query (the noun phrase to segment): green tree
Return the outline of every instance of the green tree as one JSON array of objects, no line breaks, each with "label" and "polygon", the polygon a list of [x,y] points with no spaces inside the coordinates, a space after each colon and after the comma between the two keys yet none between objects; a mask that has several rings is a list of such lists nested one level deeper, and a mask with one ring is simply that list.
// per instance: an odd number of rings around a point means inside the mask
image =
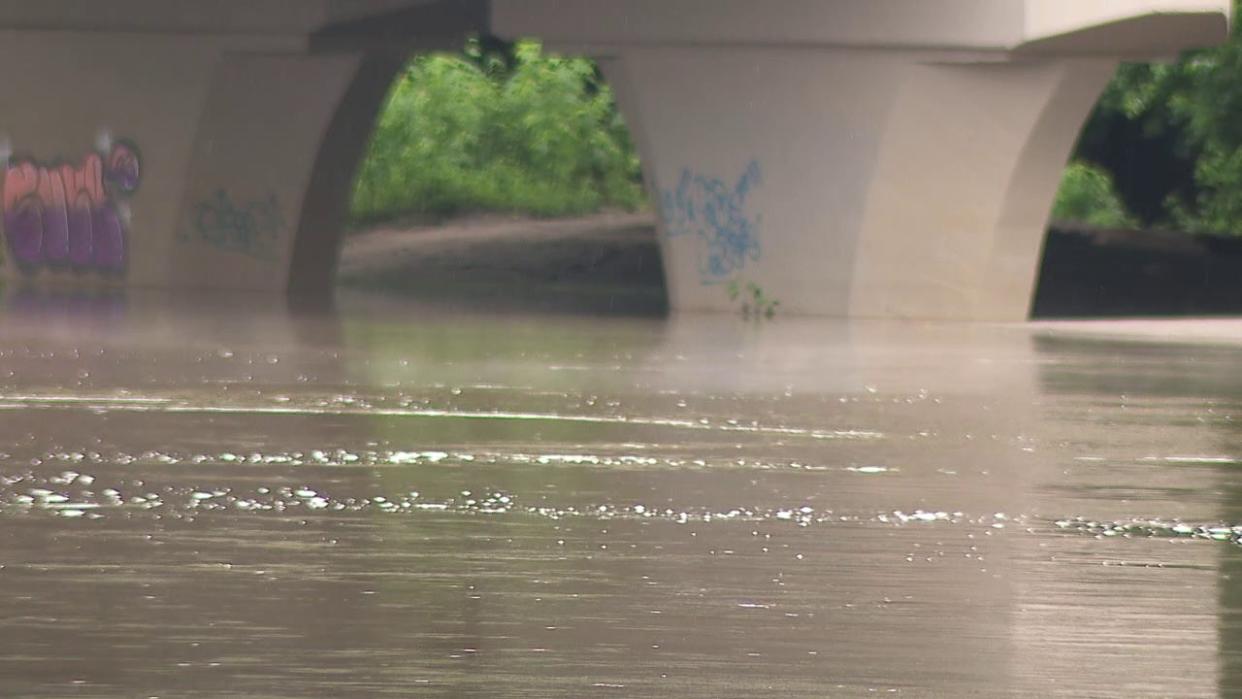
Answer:
[{"label": "green tree", "polygon": [[612,93],[591,61],[545,55],[537,42],[519,42],[510,48],[489,46],[487,51],[476,39],[460,55],[431,54],[413,60],[389,94],[357,181],[351,210],[356,221],[371,221],[411,213],[439,215],[481,210],[553,215],[584,213],[608,206],[631,208],[641,205],[642,195],[638,161],[616,107]]},{"label": "green tree", "polygon": [[1106,91],[1081,138],[1076,157],[1110,170],[1126,207],[1146,224],[1172,226],[1194,232],[1242,235],[1242,79],[1242,37],[1236,25],[1228,42],[1220,46],[1188,52],[1169,64],[1131,64],[1123,66]]},{"label": "green tree", "polygon": [[1068,167],[1056,197],[1053,213],[1054,220],[1083,222],[1094,226],[1110,228],[1128,228],[1137,224],[1126,210],[1115,190],[1111,176],[1107,171],[1086,163],[1076,162]]}]

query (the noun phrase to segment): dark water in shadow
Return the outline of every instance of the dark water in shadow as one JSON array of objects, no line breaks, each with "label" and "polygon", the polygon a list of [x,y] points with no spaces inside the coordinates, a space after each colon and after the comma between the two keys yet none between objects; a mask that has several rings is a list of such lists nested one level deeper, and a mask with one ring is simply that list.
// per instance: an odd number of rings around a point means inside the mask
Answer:
[{"label": "dark water in shadow", "polygon": [[291,697],[1214,696],[1242,689],[1242,435],[1242,344],[1123,341],[1059,326],[1004,327],[779,320],[758,325],[730,317],[615,319],[468,312],[355,300],[333,314],[297,313],[247,302],[213,305],[129,296],[104,302],[25,299],[0,315],[0,695],[20,697]]}]

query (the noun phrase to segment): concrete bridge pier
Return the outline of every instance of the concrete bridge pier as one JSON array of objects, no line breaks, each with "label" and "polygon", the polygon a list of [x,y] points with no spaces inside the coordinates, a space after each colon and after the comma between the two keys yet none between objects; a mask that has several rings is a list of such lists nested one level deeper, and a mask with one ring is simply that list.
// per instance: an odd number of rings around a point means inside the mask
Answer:
[{"label": "concrete bridge pier", "polygon": [[57,5],[11,4],[0,7],[0,26],[23,26],[5,33],[0,46],[4,96],[0,103],[0,245],[4,276],[14,284],[329,292],[355,171],[384,98],[407,57],[416,50],[454,49],[487,21],[482,3],[473,1],[300,0],[296,7],[278,0],[204,4],[198,0],[113,0],[79,5],[72,13]]},{"label": "concrete bridge pier", "polygon": [[6,97],[0,131],[5,146],[3,186],[4,258],[10,275],[27,282],[149,286],[214,286],[247,289],[282,289],[290,268],[291,251],[321,145],[343,96],[372,63],[359,54],[313,55],[266,40],[255,46],[225,39],[97,34],[45,35],[21,32],[7,37],[0,50],[5,70]]},{"label": "concrete bridge pier", "polygon": [[1115,69],[1116,61],[1096,59],[974,63],[924,62],[916,55],[755,47],[747,49],[633,49],[605,62],[607,77],[618,86],[626,116],[634,124],[660,215],[661,235],[670,291],[676,308],[720,310],[753,301],[752,284],[784,311],[831,316],[1018,319],[1026,314],[1052,198],[1080,126]]},{"label": "concrete bridge pier", "polygon": [[1142,1],[956,0],[937,3],[788,0],[759,4],[737,0],[612,3],[590,0],[568,4],[545,0],[494,0],[493,24],[502,34],[542,36],[551,49],[598,57],[638,143],[658,221],[672,307],[687,310],[765,309],[777,301],[781,312],[854,317],[1020,320],[1027,316],[1048,216],[1067,160],[1083,123],[1122,57],[1149,57],[1225,38],[1229,5],[1225,2]]},{"label": "concrete bridge pier", "polygon": [[402,60],[381,54],[345,53],[324,55],[244,54],[227,57],[216,65],[194,138],[171,250],[163,257],[171,263],[171,282],[187,286],[238,289],[320,291],[329,288],[353,174],[376,113]]},{"label": "concrete bridge pier", "polygon": [[1119,58],[1164,57],[1226,38],[1232,0],[464,0],[67,0],[0,3],[0,226],[4,278],[37,283],[328,292],[353,176],[384,95],[405,58],[416,50],[456,48],[469,31],[542,39],[550,49],[599,57],[636,136],[656,210],[673,308],[691,310],[753,310],[863,317],[1021,319],[1027,310],[1052,197],[1079,127]]}]

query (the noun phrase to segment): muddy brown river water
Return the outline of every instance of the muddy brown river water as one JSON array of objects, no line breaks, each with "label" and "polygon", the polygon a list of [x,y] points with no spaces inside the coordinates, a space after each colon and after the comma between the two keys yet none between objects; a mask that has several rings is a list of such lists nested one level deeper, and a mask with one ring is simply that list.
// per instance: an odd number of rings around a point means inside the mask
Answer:
[{"label": "muddy brown river water", "polygon": [[611,318],[453,310],[355,299],[329,315],[242,304],[10,297],[0,317],[0,697],[303,697],[1218,696],[1242,691],[1242,410],[1242,321],[996,326],[778,320],[758,324],[731,317]]}]

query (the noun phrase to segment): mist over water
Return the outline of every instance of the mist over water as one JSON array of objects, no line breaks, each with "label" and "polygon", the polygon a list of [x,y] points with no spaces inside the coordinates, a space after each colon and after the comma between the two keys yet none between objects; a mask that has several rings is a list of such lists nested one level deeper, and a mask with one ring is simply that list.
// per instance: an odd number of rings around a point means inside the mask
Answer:
[{"label": "mist over water", "polygon": [[400,304],[378,297],[348,298],[333,312],[301,313],[252,301],[212,304],[135,296],[84,299],[8,295],[0,319],[0,674],[4,696],[405,696],[654,697],[811,696],[1216,696],[1242,688],[1242,431],[1242,331],[1188,321],[1145,328],[1146,338],[1117,333],[1119,325],[954,325],[779,319],[758,324],[729,316],[602,318]]}]

